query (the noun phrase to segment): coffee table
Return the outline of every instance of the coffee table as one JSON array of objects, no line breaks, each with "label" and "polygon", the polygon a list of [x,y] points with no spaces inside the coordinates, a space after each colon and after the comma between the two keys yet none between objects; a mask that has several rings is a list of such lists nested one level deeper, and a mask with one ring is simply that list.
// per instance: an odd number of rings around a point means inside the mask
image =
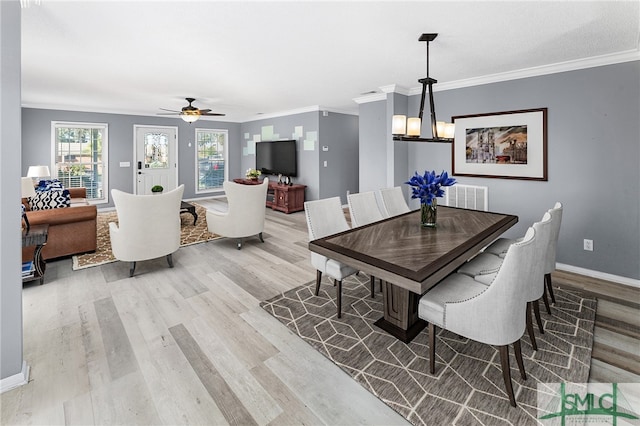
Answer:
[{"label": "coffee table", "polygon": [[180,214],[185,213],[189,213],[193,216],[194,220],[193,224],[195,227],[197,220],[198,216],[196,212],[196,209],[194,205],[187,202],[182,201],[181,203],[180,210]]}]

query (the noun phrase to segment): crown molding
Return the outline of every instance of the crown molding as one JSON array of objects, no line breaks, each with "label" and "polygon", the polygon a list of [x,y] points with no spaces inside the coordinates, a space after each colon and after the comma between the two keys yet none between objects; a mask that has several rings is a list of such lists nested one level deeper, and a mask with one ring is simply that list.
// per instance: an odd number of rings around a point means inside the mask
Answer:
[{"label": "crown molding", "polygon": [[395,93],[403,95],[408,96],[410,91],[410,88],[395,84],[390,85],[382,86],[379,88],[385,93]]},{"label": "crown molding", "polygon": [[[627,62],[640,61],[640,49],[621,52],[583,59],[562,62],[554,64],[529,68],[467,79],[435,84],[433,87],[434,92],[482,85],[520,79],[578,70]],[[421,94],[421,86],[409,89],[409,95],[417,95]]]},{"label": "crown molding", "polygon": [[358,104],[361,104],[373,102],[382,101],[387,99],[387,93],[373,93],[371,94],[370,94],[355,98],[353,98],[353,101]]},{"label": "crown molding", "polygon": [[261,120],[293,115],[306,113],[313,112],[319,112],[324,111],[341,114],[352,115],[358,115],[357,111],[344,110],[335,108],[326,107],[319,105],[314,105],[312,106],[304,107],[296,109],[276,112],[274,113],[261,114],[249,117],[247,117],[240,121],[241,123]]}]

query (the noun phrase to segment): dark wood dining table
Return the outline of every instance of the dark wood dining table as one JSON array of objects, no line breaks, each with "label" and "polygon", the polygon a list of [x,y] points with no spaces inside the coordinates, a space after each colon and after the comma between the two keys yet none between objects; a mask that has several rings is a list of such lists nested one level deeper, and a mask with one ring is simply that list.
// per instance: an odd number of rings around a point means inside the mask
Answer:
[{"label": "dark wood dining table", "polygon": [[418,301],[424,293],[475,255],[518,221],[518,216],[505,214],[439,206],[437,213],[437,227],[423,229],[419,210],[308,242],[310,250],[353,267],[382,280],[384,316],[374,324],[407,343],[413,339],[426,325],[418,316]]}]

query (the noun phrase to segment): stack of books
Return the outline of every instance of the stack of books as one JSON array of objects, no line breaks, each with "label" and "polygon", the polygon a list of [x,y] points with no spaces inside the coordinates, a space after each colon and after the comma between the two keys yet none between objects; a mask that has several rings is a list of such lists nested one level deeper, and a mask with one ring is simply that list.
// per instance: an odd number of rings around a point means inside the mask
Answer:
[{"label": "stack of books", "polygon": [[33,261],[22,262],[22,277],[23,279],[33,277],[35,272],[35,266],[33,262]]}]

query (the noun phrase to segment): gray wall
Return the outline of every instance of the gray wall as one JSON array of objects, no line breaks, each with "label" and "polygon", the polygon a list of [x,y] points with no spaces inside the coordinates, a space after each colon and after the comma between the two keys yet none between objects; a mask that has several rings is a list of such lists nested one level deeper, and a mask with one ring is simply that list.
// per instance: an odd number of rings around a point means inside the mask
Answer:
[{"label": "gray wall", "polygon": [[0,379],[4,379],[20,373],[23,361],[22,352],[23,345],[22,328],[22,284],[20,272],[21,258],[19,199],[21,195],[20,182],[20,159],[21,151],[20,145],[21,135],[20,119],[21,113],[21,48],[20,3],[16,1],[0,1],[0,171],[0,195],[3,201],[0,206],[0,282]]},{"label": "gray wall", "polygon": [[[29,166],[39,164],[51,165],[51,121],[107,123],[109,127],[109,190],[114,188],[130,193],[134,191],[133,159],[134,151],[133,125],[145,125],[178,126],[178,182],[185,185],[184,198],[188,199],[213,196],[217,193],[195,194],[195,128],[225,129],[229,131],[229,164],[229,179],[243,174],[240,164],[240,124],[220,121],[200,120],[190,125],[179,118],[156,117],[56,110],[24,108],[22,112],[22,172],[25,177]],[[119,162],[129,162],[133,167],[123,168],[119,167]],[[108,204],[102,204],[98,207],[114,206],[110,199]]]},{"label": "gray wall", "polygon": [[[453,116],[544,107],[548,108],[548,182],[462,177],[457,178],[460,183],[489,186],[489,210],[519,215],[519,223],[506,234],[511,237],[523,235],[527,227],[537,220],[558,200],[564,203],[564,214],[558,246],[558,262],[587,269],[640,280],[640,62],[626,63],[434,93],[439,120]],[[450,145],[410,143],[409,148],[409,170],[451,170],[451,149]],[[593,239],[594,252],[583,251],[583,239]]]},{"label": "gray wall", "polygon": [[[314,200],[339,195],[346,203],[346,190],[354,192],[357,188],[358,174],[358,116],[328,112],[325,117],[323,110],[309,112],[245,122],[241,125],[242,145],[241,165],[242,177],[247,169],[255,167],[255,154],[242,154],[242,148],[248,147],[249,142],[256,135],[262,135],[263,126],[273,126],[274,139],[297,139],[298,176],[292,182],[306,185],[305,200]],[[316,140],[312,150],[304,150],[304,141],[310,136],[307,132],[315,132]],[[302,137],[297,137],[294,133],[296,126],[302,126],[303,132]],[[322,151],[322,146],[327,146],[330,150]],[[328,168],[322,166],[326,159]]]},{"label": "gray wall", "polygon": [[[326,116],[320,115],[320,136],[319,159],[320,188],[319,199],[340,196],[343,204],[347,204],[346,195],[347,191],[358,192],[358,180],[359,176],[358,157],[359,150],[358,143],[358,127],[359,121],[357,116],[327,112]],[[327,161],[327,167],[324,167],[324,161]],[[328,151],[322,149],[326,146]]]},{"label": "gray wall", "polygon": [[388,123],[391,119],[387,110],[387,102],[382,101],[360,104],[359,109],[359,188],[359,192],[369,191],[387,187],[387,175],[390,173],[388,169],[388,160],[389,156],[387,151],[389,142],[389,138],[387,135]]},{"label": "gray wall", "polygon": [[[318,111],[303,113],[246,122],[241,125],[242,146],[241,150],[241,170],[237,177],[244,177],[245,171],[250,168],[255,168],[255,154],[243,155],[242,148],[248,146],[249,141],[253,139],[254,135],[262,135],[263,127],[273,126],[274,139],[297,139],[297,162],[298,176],[291,179],[296,183],[307,185],[305,193],[305,199],[318,199],[319,189],[318,156],[318,140],[313,151],[304,151],[304,140],[307,136],[307,132],[314,132],[319,133]],[[303,132],[302,137],[294,137],[295,126],[302,126]],[[278,176],[268,176],[276,182]]]}]

